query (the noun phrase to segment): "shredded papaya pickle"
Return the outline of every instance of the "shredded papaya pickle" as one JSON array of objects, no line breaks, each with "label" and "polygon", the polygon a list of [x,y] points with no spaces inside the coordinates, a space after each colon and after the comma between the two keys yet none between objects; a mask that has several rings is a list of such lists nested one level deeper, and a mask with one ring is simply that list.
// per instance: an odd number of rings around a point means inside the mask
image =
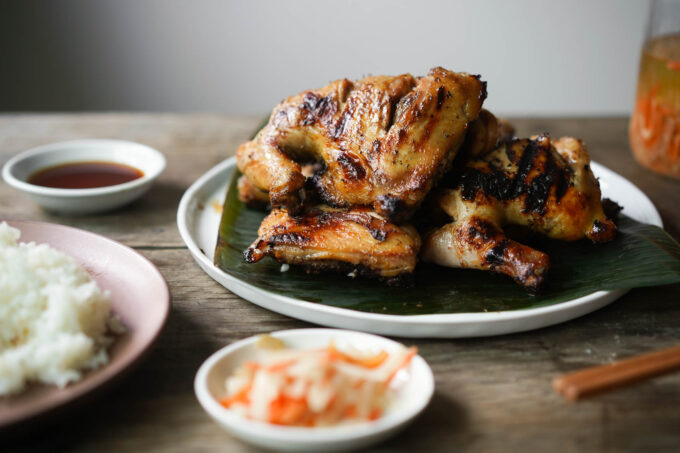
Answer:
[{"label": "shredded papaya pickle", "polygon": [[245,362],[225,380],[226,396],[220,400],[221,405],[246,418],[279,425],[311,427],[353,423],[375,420],[381,417],[390,403],[391,383],[399,372],[407,367],[417,352],[416,348],[402,346],[395,351],[366,351],[348,347],[339,347],[332,341],[325,348],[311,349],[287,349],[281,341],[267,335],[259,338],[258,345],[262,353],[260,360]]},{"label": "shredded papaya pickle", "polygon": [[680,178],[680,33],[655,38],[646,44],[642,53],[635,109],[632,116],[629,129],[631,146],[635,157],[642,164],[660,173]]}]

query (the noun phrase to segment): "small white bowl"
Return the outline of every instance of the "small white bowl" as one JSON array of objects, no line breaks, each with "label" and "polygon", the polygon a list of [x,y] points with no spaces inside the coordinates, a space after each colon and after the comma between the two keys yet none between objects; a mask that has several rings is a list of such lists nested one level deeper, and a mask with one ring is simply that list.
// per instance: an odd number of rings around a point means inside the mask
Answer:
[{"label": "small white bowl", "polygon": [[[24,192],[38,204],[48,210],[66,214],[89,214],[111,210],[122,206],[138,198],[150,188],[153,182],[164,170],[166,163],[165,157],[157,150],[145,145],[129,141],[102,139],[88,139],[49,144],[28,150],[13,157],[4,165],[2,173],[6,183]],[[123,164],[134,167],[142,171],[144,175],[132,181],[121,184],[96,188],[78,189],[64,189],[39,186],[25,182],[33,173],[44,168],[62,164],[83,161],[104,161]]]},{"label": "small white bowl", "polygon": [[[195,393],[201,405],[211,417],[234,436],[248,443],[264,448],[282,451],[337,451],[361,448],[388,438],[404,427],[426,408],[434,392],[434,379],[430,368],[421,356],[415,356],[408,367],[397,375],[397,388],[395,398],[383,416],[375,421],[334,427],[288,427],[259,422],[244,418],[223,407],[218,400],[226,396],[225,379],[245,361],[254,359],[262,352],[256,347],[258,336],[239,341],[219,350],[207,359],[198,370],[194,383]],[[274,332],[270,335],[284,341],[288,347],[305,349],[326,347],[332,339],[338,346],[349,345],[365,350],[377,352],[381,350],[392,351],[399,347],[399,343],[379,336],[354,331],[331,329],[297,329]]]}]

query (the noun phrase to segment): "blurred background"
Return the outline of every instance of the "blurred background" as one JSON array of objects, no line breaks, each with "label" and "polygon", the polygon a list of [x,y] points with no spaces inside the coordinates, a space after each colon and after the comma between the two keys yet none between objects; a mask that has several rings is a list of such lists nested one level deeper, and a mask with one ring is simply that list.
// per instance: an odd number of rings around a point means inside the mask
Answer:
[{"label": "blurred background", "polygon": [[420,1],[354,0],[340,1],[110,0],[0,1],[0,111],[200,111],[250,115],[268,113],[282,98],[342,77],[357,78],[370,74],[426,73],[432,65],[479,74],[488,82],[489,97],[485,106],[500,115],[531,116],[629,116],[633,106],[640,53],[649,1],[584,0],[568,1],[518,0],[455,1],[434,0]]}]

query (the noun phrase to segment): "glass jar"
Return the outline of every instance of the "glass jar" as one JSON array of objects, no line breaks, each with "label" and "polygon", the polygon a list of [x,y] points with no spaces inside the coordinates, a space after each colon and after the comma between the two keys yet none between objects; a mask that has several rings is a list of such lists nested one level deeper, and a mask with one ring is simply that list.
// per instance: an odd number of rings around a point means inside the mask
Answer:
[{"label": "glass jar", "polygon": [[643,165],[660,173],[680,178],[680,0],[653,0],[647,26],[646,39],[642,49],[635,105],[629,127],[630,144],[635,158]]}]

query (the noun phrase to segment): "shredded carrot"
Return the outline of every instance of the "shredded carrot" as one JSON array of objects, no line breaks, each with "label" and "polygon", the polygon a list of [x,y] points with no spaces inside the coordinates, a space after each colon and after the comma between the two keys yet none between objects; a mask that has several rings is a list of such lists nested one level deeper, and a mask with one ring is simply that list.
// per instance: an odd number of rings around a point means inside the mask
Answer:
[{"label": "shredded carrot", "polygon": [[672,60],[667,62],[667,68],[671,70],[680,71],[680,61],[674,61]]},{"label": "shredded carrot", "polygon": [[327,367],[324,373],[323,380],[324,385],[325,384],[329,384],[337,373],[334,367]]},{"label": "shredded carrot", "polygon": [[343,416],[347,418],[353,418],[358,416],[357,408],[355,404],[351,404],[346,407],[344,411]]},{"label": "shredded carrot", "polygon": [[[647,94],[639,96],[637,100],[633,117],[631,121],[631,137],[635,136],[648,155],[657,166],[667,162],[674,165],[680,158],[680,143],[678,138],[680,134],[680,118],[674,110],[662,102],[658,96],[659,87],[657,83]],[[679,65],[679,62],[670,62]],[[665,156],[667,160],[661,157]]]},{"label": "shredded carrot", "polygon": [[[366,357],[355,357],[339,350],[331,343],[327,348],[307,351],[298,355],[278,355],[274,353],[261,363],[245,362],[234,378],[243,379],[243,369],[250,380],[233,394],[219,401],[222,406],[229,408],[238,403],[244,406],[243,413],[245,417],[280,425],[293,426],[309,426],[329,425],[345,420],[375,420],[381,417],[388,385],[398,371],[408,365],[417,352],[415,347],[400,351],[397,356],[388,362],[390,355],[385,351]],[[265,392],[254,391],[256,377],[259,385],[267,386]],[[261,404],[268,404],[268,411],[264,412],[253,410]],[[385,381],[378,381],[386,373],[390,374]],[[382,366],[386,366],[377,372],[369,371]],[[318,389],[321,393],[312,393],[311,389]],[[289,367],[297,363],[294,371]],[[272,396],[268,396],[271,385]],[[355,367],[352,371],[348,366]],[[232,387],[228,381],[227,387]]]},{"label": "shredded carrot", "polygon": [[369,415],[368,419],[372,421],[381,417],[382,416],[382,412],[381,410],[376,408],[377,409],[373,409]]},{"label": "shredded carrot", "polygon": [[297,362],[297,359],[290,359],[292,360],[288,360],[275,363],[265,367],[265,370],[269,372],[276,372],[281,371]]},{"label": "shredded carrot", "polygon": [[228,408],[235,403],[242,403],[248,405],[250,402],[249,394],[252,387],[252,382],[250,382],[241,389],[234,395],[231,397],[227,397],[220,400],[220,404],[226,408]]},{"label": "shredded carrot", "polygon": [[387,352],[383,350],[373,356],[362,358],[355,358],[337,349],[332,341],[329,345],[328,349],[330,357],[339,360],[368,368],[376,368],[382,364],[388,357]]},{"label": "shredded carrot", "polygon": [[304,421],[303,426],[309,427],[313,427],[316,426],[316,421],[312,418],[308,418],[308,419]]},{"label": "shredded carrot", "polygon": [[306,399],[302,398],[297,399],[281,394],[278,398],[272,401],[270,405],[270,422],[274,424],[287,425],[294,425],[299,423],[306,414],[308,410]]},{"label": "shredded carrot", "polygon": [[395,369],[387,379],[386,378],[385,385],[389,384],[394,377],[398,372],[400,370],[408,365],[412,359],[418,352],[416,347],[412,345],[408,350],[401,365]]}]

